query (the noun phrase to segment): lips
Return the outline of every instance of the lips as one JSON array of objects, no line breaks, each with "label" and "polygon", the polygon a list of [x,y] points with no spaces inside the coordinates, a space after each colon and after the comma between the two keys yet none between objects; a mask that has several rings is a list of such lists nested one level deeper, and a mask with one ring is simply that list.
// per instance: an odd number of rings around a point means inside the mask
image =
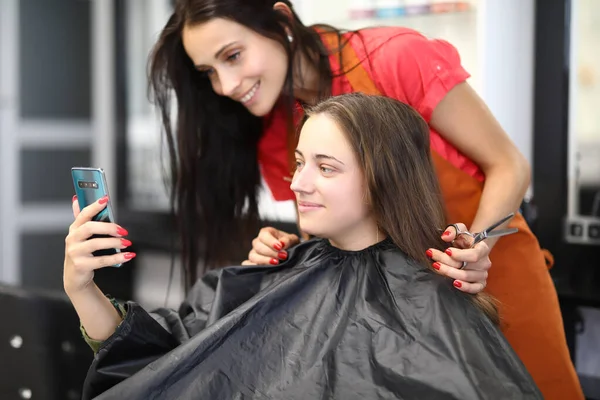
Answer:
[{"label": "lips", "polygon": [[310,202],[302,201],[298,201],[297,206],[298,204],[298,211],[301,212],[305,212],[317,210],[323,208],[323,206],[319,204]]},{"label": "lips", "polygon": [[298,201],[298,205],[300,206],[309,207],[322,207],[322,205],[315,203],[303,201]]},{"label": "lips", "polygon": [[253,99],[255,94],[258,89],[260,85],[260,81],[259,81],[243,96],[241,97],[239,101],[243,103],[247,103]]}]

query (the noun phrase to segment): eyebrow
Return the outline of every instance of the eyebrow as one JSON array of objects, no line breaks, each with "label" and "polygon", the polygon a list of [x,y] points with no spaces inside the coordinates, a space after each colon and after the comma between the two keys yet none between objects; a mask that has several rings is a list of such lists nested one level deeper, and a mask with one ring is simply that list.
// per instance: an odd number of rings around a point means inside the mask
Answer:
[{"label": "eyebrow", "polygon": [[[313,157],[316,159],[322,159],[333,160],[343,165],[345,165],[343,162],[336,158],[330,155],[322,154],[317,154]],[[301,156],[304,157],[303,153],[299,150],[295,150],[295,154],[296,153]]]},{"label": "eyebrow", "polygon": [[[214,58],[216,59],[229,47],[237,43],[237,41],[233,41],[224,45],[215,53]],[[195,68],[198,69],[202,68],[205,66],[202,64],[198,65],[195,65]]]}]

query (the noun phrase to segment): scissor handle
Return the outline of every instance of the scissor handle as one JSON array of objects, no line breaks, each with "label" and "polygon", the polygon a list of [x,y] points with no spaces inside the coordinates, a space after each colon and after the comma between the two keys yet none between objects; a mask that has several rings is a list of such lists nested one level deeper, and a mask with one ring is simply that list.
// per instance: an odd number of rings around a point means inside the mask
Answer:
[{"label": "scissor handle", "polygon": [[486,239],[490,237],[502,236],[514,233],[519,230],[516,228],[505,229],[494,231],[497,227],[514,217],[514,213],[510,213],[509,215],[503,218],[486,229],[480,232],[476,233],[472,233],[467,230],[461,230],[457,224],[451,224],[447,225],[446,230],[450,227],[454,227],[456,232],[455,240],[461,235],[465,235],[469,236],[473,238],[473,242],[470,247],[471,249],[477,244]]}]

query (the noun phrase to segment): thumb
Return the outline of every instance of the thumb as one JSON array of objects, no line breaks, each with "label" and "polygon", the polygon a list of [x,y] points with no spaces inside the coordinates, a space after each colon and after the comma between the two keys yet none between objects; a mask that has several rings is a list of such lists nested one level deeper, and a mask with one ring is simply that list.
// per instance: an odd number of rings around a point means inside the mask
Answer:
[{"label": "thumb", "polygon": [[72,208],[74,217],[75,217],[76,219],[80,212],[80,209],[77,197],[78,196],[74,195],[72,201]]},{"label": "thumb", "polygon": [[466,232],[467,230],[466,226],[462,223],[458,223],[456,224],[452,224],[447,226],[445,230],[442,234],[441,236],[442,240],[449,243],[450,242],[454,241],[457,237],[457,228],[462,232]]},{"label": "thumb", "polygon": [[448,243],[452,242],[455,238],[456,236],[456,232],[454,228],[453,227],[449,227],[442,233],[441,237],[443,241]]},{"label": "thumb", "polygon": [[[454,247],[466,249],[470,248],[473,241],[473,236],[467,235],[468,231],[465,225],[461,223],[457,224],[449,225],[446,229],[442,234],[442,240],[447,243],[451,243]],[[457,228],[460,230],[461,234],[457,234]]]}]

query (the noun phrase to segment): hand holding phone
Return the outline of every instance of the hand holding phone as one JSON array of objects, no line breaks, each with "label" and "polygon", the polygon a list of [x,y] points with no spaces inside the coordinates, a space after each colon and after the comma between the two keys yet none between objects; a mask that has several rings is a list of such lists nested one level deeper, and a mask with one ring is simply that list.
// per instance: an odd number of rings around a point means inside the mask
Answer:
[{"label": "hand holding phone", "polygon": [[130,241],[124,238],[129,234],[126,230],[115,223],[113,215],[104,174],[101,169],[83,168],[73,168],[72,173],[77,199],[73,198],[73,209],[75,220],[69,229],[69,233],[66,239],[64,274],[64,287],[68,294],[77,292],[88,287],[93,278],[95,270],[101,268],[109,266],[119,266],[135,257],[135,253],[121,251],[132,245]]},{"label": "hand holding phone", "polygon": [[[114,215],[109,196],[108,187],[105,174],[103,170],[99,168],[92,168],[74,167],[72,171],[73,182],[80,209],[81,210],[102,198],[107,198],[108,200],[105,208],[92,218],[93,221],[115,223]],[[97,250],[92,254],[95,256],[105,256],[118,254],[121,250],[117,247]],[[91,239],[111,237],[104,235],[93,235]]]}]

